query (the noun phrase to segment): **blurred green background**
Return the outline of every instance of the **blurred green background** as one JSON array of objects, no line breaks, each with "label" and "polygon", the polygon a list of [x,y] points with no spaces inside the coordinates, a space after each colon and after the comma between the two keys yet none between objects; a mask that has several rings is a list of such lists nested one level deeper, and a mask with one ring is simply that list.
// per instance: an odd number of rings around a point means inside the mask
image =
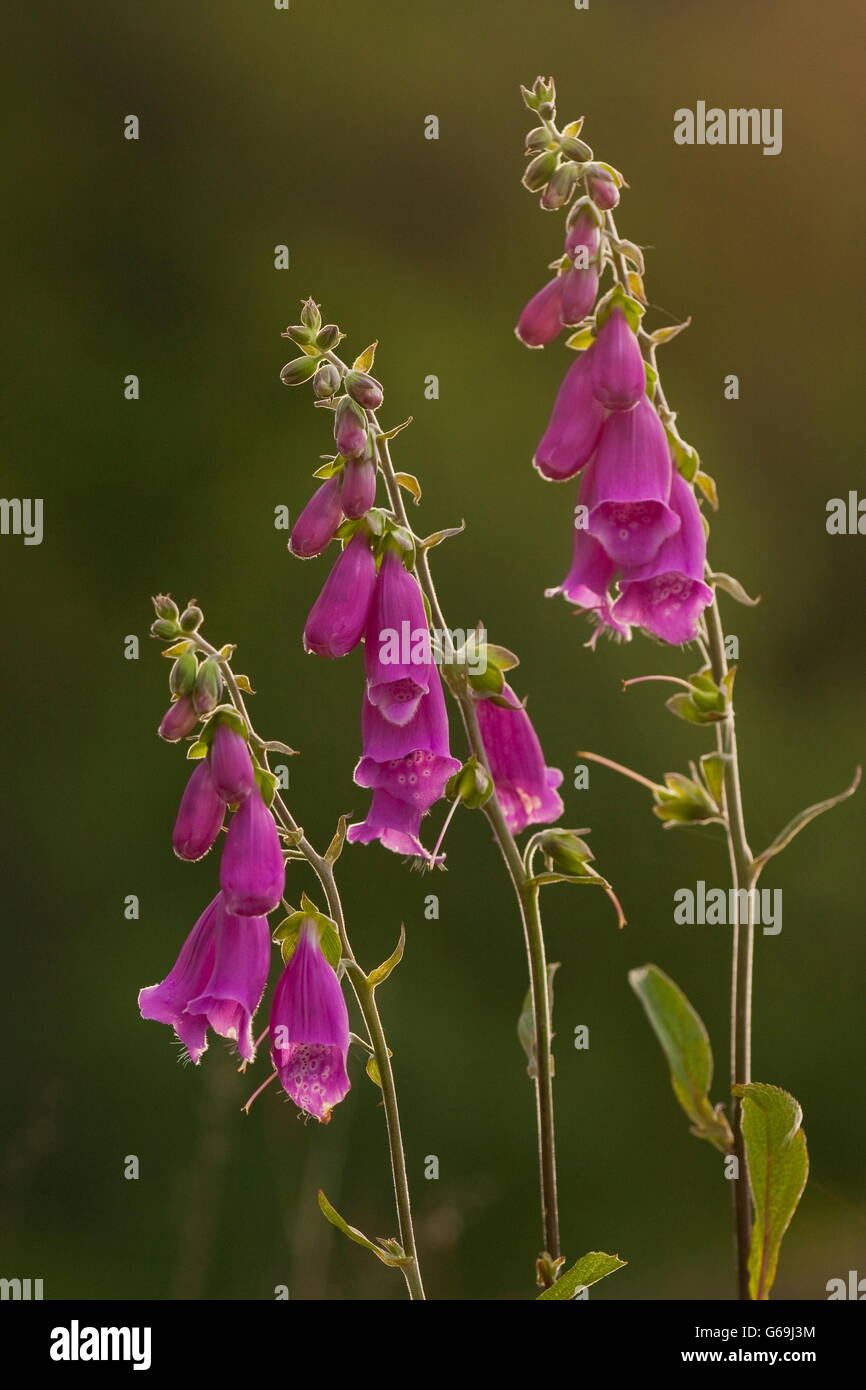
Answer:
[{"label": "blurred green background", "polygon": [[[674,926],[671,899],[677,886],[726,883],[726,854],[713,831],[663,833],[639,788],[595,769],[587,792],[571,789],[576,748],[592,747],[656,777],[703,751],[703,736],[666,714],[659,686],[619,693],[622,677],[694,669],[694,657],[645,643],[585,651],[586,625],[542,594],[566,569],[571,489],[543,486],[528,463],[567,360],[561,344],[530,355],[512,337],[514,319],[558,250],[561,225],[520,188],[525,114],[517,84],[554,72],[563,120],[584,113],[589,143],[628,178],[619,227],[650,250],[647,287],[660,324],[693,315],[690,332],[662,352],[667,391],[722,494],[711,555],[764,600],[754,611],[725,601],[726,630],[740,636],[739,721],[748,823],[756,850],[801,806],[842,789],[861,757],[863,538],[826,535],[825,503],[862,482],[861,330],[854,306],[863,293],[862,8],[852,3],[593,3],[351,4],[143,4],[73,3],[20,10],[8,18],[4,161],[11,213],[2,246],[7,318],[4,495],[45,498],[44,544],[0,539],[5,645],[5,1074],[1,1274],[44,1278],[46,1297],[262,1299],[286,1283],[293,1298],[403,1298],[403,1281],[328,1228],[315,1207],[316,1187],[369,1234],[394,1233],[379,1096],[354,1061],[352,1094],[322,1129],[268,1091],[247,1119],[238,1108],[265,1073],[265,1058],[244,1078],[218,1041],[198,1069],[180,1067],[168,1029],[138,1020],[136,991],[162,977],[216,882],[216,857],[188,867],[172,857],[169,834],[187,766],[154,732],[166,702],[166,670],[147,634],[153,591],[200,599],[212,640],[238,642],[238,667],[252,676],[258,729],[303,750],[291,767],[290,803],[313,839],[324,844],[339,813],[366,806],[350,775],[359,748],[360,659],[323,664],[302,654],[299,630],[328,566],[290,560],[272,509],[301,507],[330,432],[305,391],[282,388],[283,329],[311,293],[350,335],[350,350],[378,338],[388,424],[414,415],[395,457],[424,482],[422,532],[467,519],[468,532],[434,554],[444,608],[455,628],[479,621],[523,658],[518,675],[551,762],[565,770],[566,824],[592,827],[598,866],[617,884],[630,924],[618,934],[602,894],[555,888],[545,898],[550,957],[563,963],[556,982],[558,1128],[565,1251],[617,1250],[630,1264],[593,1294],[600,1299],[730,1298],[733,1287],[728,1194],[717,1154],[692,1140],[625,972],[654,959],[679,980],[709,1026],[717,1057],[716,1100],[725,1097],[729,939],[725,928]],[[526,974],[515,909],[482,816],[461,814],[448,840],[448,874],[421,878],[379,847],[348,849],[339,871],[357,953],[369,967],[390,952],[402,920],[409,931],[405,962],[379,996],[395,1061],[428,1293],[441,1299],[530,1297],[538,1233],[532,1092],[514,1030]],[[822,1299],[827,1279],[864,1266],[863,795],[813,826],[763,881],[784,890],[784,932],[757,940],[754,1072],[803,1102],[813,1177],[784,1249],[777,1296]],[[675,146],[672,112],[696,103],[784,108],[784,152]],[[141,376],[141,400],[123,400],[126,374]],[[123,659],[125,635],[141,636],[141,660]],[[124,921],[123,899],[140,895],[140,921]],[[589,1052],[570,1045],[576,1024],[589,1025]],[[726,374],[740,376],[740,401],[723,399]],[[440,117],[439,142],[422,138],[425,115]],[[137,144],[122,138],[127,113],[142,123]],[[424,920],[428,892],[440,895],[440,921]],[[272,267],[278,243],[290,246],[290,270]],[[123,1179],[128,1154],[140,1157],[140,1180]],[[439,401],[423,398],[429,373],[441,380]],[[439,1156],[439,1181],[422,1176],[430,1154]]]}]

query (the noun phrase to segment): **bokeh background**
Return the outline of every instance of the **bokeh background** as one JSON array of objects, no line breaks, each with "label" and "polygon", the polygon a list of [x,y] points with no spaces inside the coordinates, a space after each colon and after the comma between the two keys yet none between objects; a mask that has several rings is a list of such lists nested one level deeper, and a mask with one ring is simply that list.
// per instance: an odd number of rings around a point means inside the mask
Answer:
[{"label": "bokeh background", "polygon": [[[653,670],[694,670],[694,657],[641,642],[586,652],[584,623],[542,592],[562,577],[568,555],[570,491],[542,485],[528,463],[567,359],[562,344],[530,355],[512,337],[513,320],[557,251],[561,225],[519,186],[525,114],[517,84],[553,71],[563,118],[585,114],[587,139],[629,179],[619,225],[649,252],[648,289],[660,324],[693,315],[690,331],[662,353],[668,392],[721,489],[711,555],[764,600],[754,611],[725,600],[726,629],[740,636],[739,719],[749,831],[757,849],[801,806],[842,789],[862,755],[863,538],[826,535],[825,502],[862,484],[862,8],[853,1],[735,0],[725,6],[596,0],[582,13],[567,0],[348,4],[137,4],[73,1],[19,10],[7,20],[4,163],[10,205],[3,243],[6,328],[3,494],[45,498],[45,539],[40,548],[2,537],[5,923],[1,1274],[44,1278],[46,1297],[263,1299],[287,1283],[293,1298],[403,1298],[402,1281],[326,1226],[314,1204],[317,1186],[358,1226],[383,1236],[394,1230],[378,1095],[355,1061],[353,1091],[328,1128],[304,1125],[290,1104],[267,1092],[247,1119],[238,1110],[267,1065],[242,1078],[221,1041],[198,1069],[180,1067],[168,1030],[138,1020],[136,990],[162,977],[216,882],[216,859],[189,867],[172,858],[168,835],[188,766],[154,735],[166,698],[166,670],[147,634],[153,591],[200,599],[212,640],[238,642],[259,729],[304,751],[291,765],[291,805],[314,840],[366,800],[350,779],[358,749],[359,659],[325,664],[303,656],[299,632],[327,565],[291,561],[272,511],[303,504],[329,428],[305,392],[281,387],[282,330],[312,293],[358,349],[377,337],[388,423],[414,416],[395,453],[424,483],[422,531],[467,520],[468,532],[434,554],[443,603],[454,627],[478,622],[523,657],[518,675],[551,762],[565,770],[566,823],[592,827],[597,862],[621,892],[630,925],[618,934],[602,894],[556,888],[544,900],[556,983],[558,1129],[565,1250],[617,1250],[630,1264],[593,1294],[600,1299],[730,1298],[733,1287],[728,1193],[717,1154],[690,1138],[626,971],[654,959],[678,979],[708,1023],[717,1056],[716,1100],[726,1091],[728,932],[672,924],[675,888],[726,881],[726,855],[713,831],[663,833],[639,788],[594,769],[589,790],[571,789],[576,748],[592,747],[656,777],[703,751],[703,736],[665,713],[663,686],[620,693],[621,679]],[[482,817],[461,814],[448,840],[449,873],[424,879],[378,847],[348,850],[339,869],[357,953],[370,967],[389,953],[402,920],[409,934],[405,962],[379,996],[395,1059],[428,1293],[453,1300],[528,1297],[539,1240],[531,1088],[514,1031],[526,977],[516,913]],[[784,890],[784,932],[757,942],[754,1075],[792,1089],[804,1106],[813,1176],[784,1248],[777,1296],[822,1299],[827,1279],[864,1266],[863,794],[810,829],[763,880]],[[674,145],[673,110],[696,103],[784,108],[784,152]],[[141,376],[141,400],[123,400],[126,374]],[[589,1052],[570,1045],[576,1024],[589,1025]],[[426,893],[439,893],[440,920],[424,920]],[[723,399],[726,374],[740,376],[740,401]],[[142,122],[137,144],[122,138],[127,113]],[[141,636],[140,660],[123,659],[126,635]],[[140,921],[124,921],[123,901],[139,894]],[[439,141],[422,138],[426,114],[440,118]],[[273,269],[278,243],[290,246],[290,270]],[[440,376],[440,400],[423,398],[429,373]],[[129,1154],[140,1157],[140,1180],[122,1177]],[[430,1154],[441,1163],[438,1182],[422,1176]]]}]

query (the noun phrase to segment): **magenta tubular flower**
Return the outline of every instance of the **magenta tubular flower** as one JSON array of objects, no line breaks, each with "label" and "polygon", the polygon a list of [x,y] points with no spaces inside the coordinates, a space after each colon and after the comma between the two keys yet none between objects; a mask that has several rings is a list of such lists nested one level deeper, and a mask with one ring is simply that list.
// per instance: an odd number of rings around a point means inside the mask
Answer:
[{"label": "magenta tubular flower", "polygon": [[269,1031],[273,1064],[285,1091],[301,1110],[324,1122],[329,1121],[332,1108],[344,1098],[350,1088],[346,1067],[349,1043],[348,1013],[341,986],[334,971],[322,953],[317,925],[314,919],[308,919],[302,925],[296,948],[276,987],[271,1009]]},{"label": "magenta tubular flower", "polygon": [[605,422],[597,450],[586,477],[587,503],[590,508],[588,528],[617,564],[631,566],[645,564],[654,557],[663,541],[679,529],[680,519],[668,504],[671,485],[672,468],[665,430],[645,394],[632,410],[611,414]]},{"label": "magenta tubular flower", "polygon": [[220,866],[220,885],[225,896],[226,906],[230,912],[243,917],[264,916],[278,905],[283,894],[285,882],[285,866],[279,837],[271,812],[266,806],[259,790],[256,786],[236,811],[229,826]]},{"label": "magenta tubular flower", "polygon": [[360,519],[375,505],[377,476],[376,465],[371,457],[358,460],[348,460],[344,468],[341,501],[342,510],[347,519]]},{"label": "magenta tubular flower", "polygon": [[562,278],[560,318],[563,325],[572,326],[580,323],[591,311],[597,298],[599,279],[597,268],[593,265],[584,269],[574,268],[566,271]]},{"label": "magenta tubular flower", "polygon": [[170,705],[161,722],[158,729],[159,736],[166,741],[173,742],[179,741],[192,732],[199,718],[194,706],[191,695],[184,695]]},{"label": "magenta tubular flower", "polygon": [[518,833],[530,824],[544,824],[556,821],[563,813],[563,803],[555,789],[562,781],[562,771],[546,766],[542,749],[528,714],[506,682],[502,693],[516,708],[500,707],[487,698],[477,702],[477,710],[480,730],[497,798],[511,832]]},{"label": "magenta tubular flower", "polygon": [[567,575],[560,585],[546,590],[546,596],[551,597],[561,594],[571,603],[582,609],[603,610],[607,602],[609,586],[616,572],[616,565],[598,541],[584,529],[573,527],[573,539],[572,562]]},{"label": "magenta tubular flower", "polygon": [[219,719],[210,748],[210,771],[214,786],[219,796],[227,803],[239,803],[251,793],[255,781],[252,761],[246,739],[227,720]]},{"label": "magenta tubular flower", "polygon": [[340,400],[335,413],[334,428],[335,443],[340,454],[347,458],[363,453],[368,443],[367,420],[364,410],[348,396],[344,396]]},{"label": "magenta tubular flower", "polygon": [[423,696],[411,721],[402,727],[391,723],[365,698],[362,715],[363,755],[355,769],[354,780],[359,785],[373,789],[374,795],[366,820],[348,828],[349,841],[366,843],[378,839],[384,846],[396,852],[431,858],[419,840],[420,824],[423,816],[442,795],[447,781],[461,766],[450,754],[447,714],[439,674],[434,666],[428,693]]},{"label": "magenta tubular flower", "polygon": [[207,1047],[208,1025],[221,1035],[236,1040],[242,1058],[251,1061],[253,1054],[251,1020],[263,993],[269,966],[271,940],[266,919],[239,919],[226,912],[221,892],[213,899],[190,932],[171,971],[162,983],[140,990],[139,1006],[142,1017],[172,1026],[191,1060],[196,1064]]},{"label": "magenta tubular flower", "polygon": [[534,348],[542,347],[557,337],[563,327],[560,316],[562,293],[562,277],[556,276],[534,295],[524,308],[519,318],[515,332],[517,336],[526,346]]},{"label": "magenta tubular flower", "polygon": [[665,541],[652,561],[642,566],[624,571],[621,583],[621,594],[611,611],[614,620],[639,626],[672,645],[695,640],[700,613],[712,600],[712,589],[704,582],[706,539],[700,511],[691,486],[675,470],[669,499],[681,522],[679,531]]},{"label": "magenta tubular flower", "polygon": [[265,917],[240,917],[229,912],[224,904],[217,923],[216,953],[212,971],[201,992],[188,1001],[187,1012],[196,1017],[203,1016],[217,1034],[236,1042],[242,1060],[252,1061],[255,1051],[251,1022],[262,999],[270,966],[271,946],[270,927]]},{"label": "magenta tubular flower", "polygon": [[369,613],[365,641],[365,661],[368,699],[392,723],[403,725],[411,720],[430,685],[433,666],[427,619],[421,592],[415,577],[407,571],[398,554],[389,548],[383,557]]},{"label": "magenta tubular flower", "polygon": [[215,786],[207,760],[202,760],[197,764],[188,781],[180,802],[171,842],[175,853],[179,858],[189,861],[195,861],[203,857],[213,846],[223,825],[225,806]]},{"label": "magenta tubular flower", "polygon": [[308,616],[304,631],[305,650],[327,658],[339,658],[352,651],[364,635],[376,582],[376,566],[367,532],[361,528],[351,539],[335,562],[327,579]]},{"label": "magenta tubular flower", "polygon": [[311,497],[296,521],[290,536],[289,546],[293,554],[300,558],[310,558],[321,553],[333,538],[342,521],[341,494],[342,474],[337,473],[322,484]]},{"label": "magenta tubular flower", "polygon": [[638,341],[622,309],[614,308],[599,332],[593,348],[591,371],[592,388],[595,396],[602,406],[611,411],[629,410],[638,403],[646,388],[645,368]]},{"label": "magenta tubular flower", "polygon": [[578,355],[567,371],[557,396],[549,423],[534,455],[534,466],[548,480],[561,481],[573,476],[587,463],[597,445],[605,419],[604,412],[592,392],[590,369],[594,346],[586,352]]},{"label": "magenta tubular flower", "polygon": [[580,247],[585,247],[589,258],[596,256],[600,245],[600,229],[595,217],[584,209],[579,212],[567,231],[564,246],[565,254],[573,259],[576,252]]}]

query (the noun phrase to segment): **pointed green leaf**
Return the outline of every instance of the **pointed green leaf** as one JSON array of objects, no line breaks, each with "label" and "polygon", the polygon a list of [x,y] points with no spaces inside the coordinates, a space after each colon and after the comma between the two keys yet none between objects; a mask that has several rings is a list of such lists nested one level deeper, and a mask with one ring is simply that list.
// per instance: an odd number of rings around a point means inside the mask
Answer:
[{"label": "pointed green leaf", "polygon": [[760,602],[760,598],[751,598],[740,583],[734,577],[722,572],[716,572],[708,575],[709,582],[722,589],[737,601],[747,606],[755,606]]},{"label": "pointed green leaf", "polygon": [[384,1249],[370,1240],[359,1230],[349,1225],[331,1205],[322,1190],[318,1191],[318,1203],[323,1214],[329,1222],[350,1239],[375,1255],[385,1264],[391,1267],[403,1267],[412,1263],[411,1258],[404,1253],[395,1241],[388,1240],[388,1249]]},{"label": "pointed green leaf", "polygon": [[360,354],[355,359],[353,363],[353,370],[367,372],[374,366],[375,354],[378,342],[374,341]]},{"label": "pointed green leaf", "polygon": [[708,1097],[713,1075],[713,1058],[707,1031],[700,1017],[675,982],[655,965],[650,964],[629,972],[629,982],[640,1000],[668,1062],[674,1094],[692,1123],[690,1131],[698,1137],[706,1139],[722,1152],[730,1152],[732,1140],[727,1120],[720,1107],[713,1107]]},{"label": "pointed green leaf", "polygon": [[855,793],[861,779],[861,770],[858,766],[851,784],[840,794],[813,805],[798,813],[762,853],[758,855],[754,861],[754,867],[758,874],[762,871],[769,859],[783,850],[804,827],[820,815],[832,809]]},{"label": "pointed green leaf", "polygon": [[386,980],[401,960],[404,952],[406,936],[405,927],[401,924],[398,943],[391,955],[367,976],[367,984],[374,989],[385,980]]},{"label": "pointed green leaf", "polygon": [[767,1300],[775,1278],[782,1241],[804,1190],[808,1176],[809,1162],[805,1135],[801,1127],[802,1110],[794,1097],[780,1087],[754,1082],[733,1087],[733,1093],[742,1098],[742,1127],[746,1158],[755,1214],[749,1257],[750,1297],[757,1301]]},{"label": "pointed green leaf", "polygon": [[616,1255],[609,1255],[603,1252],[592,1251],[586,1254],[550,1287],[540,1294],[537,1301],[552,1301],[573,1300],[579,1292],[621,1268],[627,1264]]},{"label": "pointed green leaf", "polygon": [[[531,1078],[535,1078],[537,1074],[535,1039],[535,1017],[531,989],[525,997],[517,1027],[518,1037],[528,1060],[527,1072]],[[548,963],[548,993],[551,1015],[553,1007],[553,984],[555,973],[559,968],[560,962]]]},{"label": "pointed green leaf", "polygon": [[403,472],[397,472],[394,476],[399,485],[411,494],[416,505],[420,503],[422,496],[421,486],[418,480],[414,475]]}]

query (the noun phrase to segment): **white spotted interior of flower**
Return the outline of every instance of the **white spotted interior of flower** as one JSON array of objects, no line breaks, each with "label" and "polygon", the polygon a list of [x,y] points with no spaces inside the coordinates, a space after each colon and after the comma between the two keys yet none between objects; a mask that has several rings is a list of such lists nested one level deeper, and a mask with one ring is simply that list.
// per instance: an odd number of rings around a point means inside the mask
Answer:
[{"label": "white spotted interior of flower", "polygon": [[611,525],[617,528],[620,539],[627,539],[629,535],[643,525],[650,524],[655,520],[654,507],[651,502],[637,502],[633,503],[613,503],[609,505],[608,517]]},{"label": "white spotted interior of flower", "polygon": [[329,1045],[313,1043],[297,1043],[286,1050],[288,1059],[284,1065],[280,1060],[286,1088],[299,1107],[316,1116],[321,1116],[327,1103],[326,1096],[329,1089],[327,1083],[333,1074],[335,1049]]},{"label": "white spotted interior of flower", "polygon": [[690,596],[693,588],[693,580],[677,572],[666,572],[647,581],[650,602],[654,607],[663,605],[668,613],[677,611]]},{"label": "white spotted interior of flower", "polygon": [[401,799],[413,802],[417,800],[426,807],[429,803],[429,799],[424,790],[426,780],[430,778],[436,758],[435,754],[425,750],[417,750],[400,759],[390,760],[387,765],[389,770],[394,774],[394,780],[400,790]]}]

